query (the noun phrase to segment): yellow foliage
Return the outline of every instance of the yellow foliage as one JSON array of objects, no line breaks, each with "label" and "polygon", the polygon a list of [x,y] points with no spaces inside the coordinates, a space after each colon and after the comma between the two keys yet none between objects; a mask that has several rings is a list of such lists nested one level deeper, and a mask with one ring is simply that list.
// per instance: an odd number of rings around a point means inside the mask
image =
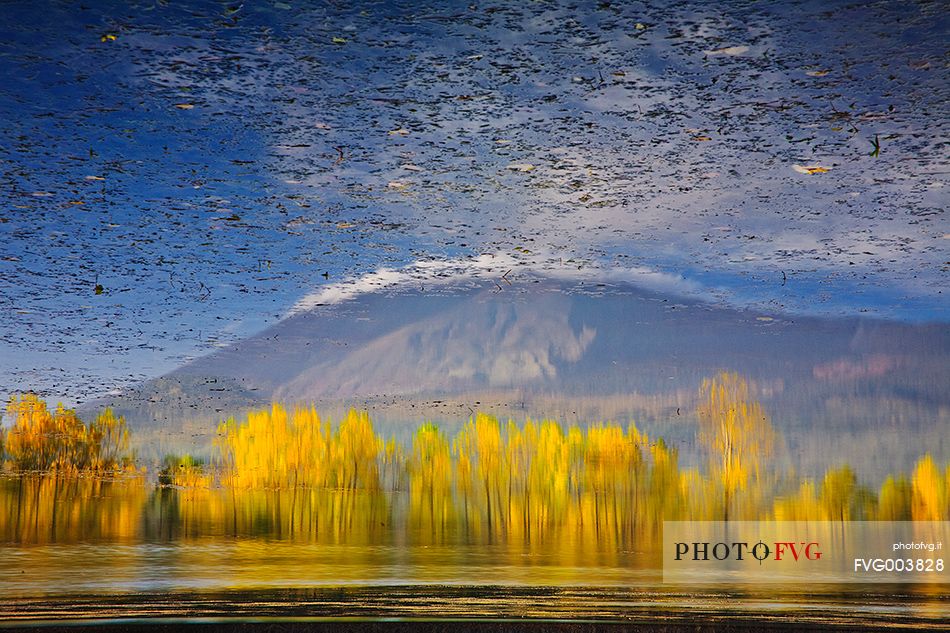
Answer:
[{"label": "yellow foliage", "polygon": [[902,476],[897,479],[890,475],[882,485],[879,496],[877,518],[886,521],[907,521],[912,519],[912,488],[909,482]]},{"label": "yellow foliage", "polygon": [[88,425],[82,422],[73,411],[60,405],[51,413],[45,403],[32,393],[12,396],[7,407],[7,413],[13,424],[2,446],[15,472],[54,472],[71,473],[113,470],[130,465],[128,430],[122,417],[116,418],[110,408],[103,411],[94,422]]},{"label": "yellow foliage", "polygon": [[165,458],[163,468],[159,474],[159,485],[169,485],[187,489],[210,488],[213,483],[213,475],[206,471],[203,463],[189,455],[179,457],[171,455]]},{"label": "yellow foliage", "polygon": [[829,520],[846,521],[852,519],[852,511],[856,493],[857,480],[852,468],[845,466],[838,469],[828,471],[823,479],[819,501],[819,505],[825,518]]},{"label": "yellow foliage", "polygon": [[698,409],[700,428],[699,438],[708,455],[710,474],[722,489],[724,510],[724,518],[728,520],[731,505],[736,494],[745,490],[750,480],[758,483],[761,477],[761,465],[764,459],[771,455],[774,442],[774,432],[770,421],[760,403],[751,399],[748,383],[737,374],[722,372],[712,379],[704,381],[701,390],[701,402]]},{"label": "yellow foliage", "polygon": [[942,476],[929,453],[918,461],[912,474],[912,519],[919,521],[937,521],[946,520],[950,514],[948,507],[950,503],[950,496],[948,496],[948,480]]},{"label": "yellow foliage", "polygon": [[453,517],[452,490],[452,462],[448,440],[434,424],[426,423],[419,428],[413,438],[411,456],[407,465],[409,480],[409,523],[423,535],[429,537],[440,537]]},{"label": "yellow foliage", "polygon": [[12,399],[8,408],[13,425],[0,439],[11,470],[27,474],[0,480],[0,536],[25,542],[103,534],[105,538],[135,538],[141,530],[170,538],[249,533],[335,542],[371,542],[397,534],[414,543],[441,544],[467,540],[504,545],[513,557],[554,544],[563,554],[565,564],[585,564],[581,552],[648,551],[659,541],[663,520],[693,520],[741,517],[787,520],[942,520],[948,518],[948,469],[941,470],[929,455],[920,459],[910,478],[887,478],[877,499],[861,486],[849,466],[828,470],[819,483],[790,479],[783,486],[773,486],[761,471],[771,450],[773,431],[759,404],[751,399],[747,383],[734,374],[722,374],[704,384],[700,435],[708,456],[708,469],[679,470],[677,451],[660,440],[653,443],[632,424],[625,429],[616,423],[563,427],[554,420],[505,421],[478,412],[451,441],[434,423],[418,427],[407,450],[394,440],[383,443],[366,412],[349,411],[335,428],[311,407],[290,410],[278,404],[220,424],[213,469],[189,456],[167,458],[154,491],[140,478],[135,485],[100,476],[83,485],[63,473],[109,472],[128,462],[128,431],[123,420],[107,409],[88,426],[63,406],[51,411],[33,394]]},{"label": "yellow foliage", "polygon": [[324,424],[313,408],[296,408],[290,416],[284,407],[275,403],[268,409],[249,413],[246,422],[239,424],[231,418],[219,426],[216,444],[222,483],[235,488],[289,489],[300,487],[355,489],[375,489],[379,487],[379,457],[384,448],[382,441],[374,432],[367,413],[353,410],[345,416],[336,432],[331,434],[330,424]]},{"label": "yellow foliage", "polygon": [[797,494],[778,498],[774,501],[773,508],[774,520],[779,521],[812,521],[822,520],[824,515],[817,496],[814,482],[806,479],[801,484]]}]

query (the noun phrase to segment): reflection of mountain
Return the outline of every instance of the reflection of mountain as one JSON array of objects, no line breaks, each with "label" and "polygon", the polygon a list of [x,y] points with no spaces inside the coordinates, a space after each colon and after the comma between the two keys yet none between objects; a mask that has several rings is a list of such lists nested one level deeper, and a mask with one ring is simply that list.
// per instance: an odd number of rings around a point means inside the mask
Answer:
[{"label": "reflection of mountain", "polygon": [[[817,449],[857,453],[863,461],[901,462],[922,452],[921,442],[937,454],[950,458],[950,447],[941,443],[950,419],[950,329],[943,325],[912,325],[851,319],[799,318],[792,320],[677,300],[624,287],[600,287],[539,280],[504,289],[471,287],[427,293],[372,294],[291,317],[257,336],[203,358],[110,402],[138,428],[211,430],[214,420],[275,399],[318,403],[323,410],[339,410],[340,403],[369,407],[379,421],[418,423],[427,418],[452,426],[478,408],[503,416],[556,415],[562,420],[634,419],[652,435],[662,434],[688,449],[694,434],[694,399],[701,381],[721,369],[737,371],[752,379],[761,400],[803,465],[809,451]],[[907,437],[920,438],[908,447]]]},{"label": "reflection of mountain", "polygon": [[275,391],[278,399],[295,400],[373,394],[401,395],[421,392],[461,392],[490,388],[558,384],[559,367],[578,361],[596,335],[596,330],[585,325],[575,329],[569,323],[570,302],[566,296],[550,294],[531,302],[506,302],[481,298],[466,302],[379,336],[335,362],[326,360],[308,368]]}]

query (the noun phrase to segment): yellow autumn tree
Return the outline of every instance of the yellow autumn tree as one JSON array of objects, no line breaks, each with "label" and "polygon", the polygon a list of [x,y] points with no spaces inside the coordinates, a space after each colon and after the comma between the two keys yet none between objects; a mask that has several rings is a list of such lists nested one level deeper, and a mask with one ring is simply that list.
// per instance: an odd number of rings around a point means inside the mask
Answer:
[{"label": "yellow autumn tree", "polygon": [[814,521],[820,520],[824,517],[817,493],[814,481],[807,479],[802,481],[797,492],[793,494],[775,499],[773,503],[773,514],[776,521]]},{"label": "yellow autumn tree", "polygon": [[15,472],[45,472],[74,473],[92,470],[100,471],[112,470],[129,465],[131,458],[128,453],[129,435],[124,418],[115,416],[109,408],[103,411],[92,424],[86,425],[73,411],[60,405],[53,411],[49,411],[45,402],[36,395],[28,393],[11,397],[7,407],[7,414],[13,423],[5,441],[5,452]]},{"label": "yellow autumn tree", "polygon": [[583,510],[585,523],[594,526],[596,536],[607,536],[618,542],[624,534],[630,534],[643,508],[644,461],[641,447],[647,445],[647,438],[641,435],[634,425],[630,426],[626,434],[617,424],[588,426],[585,439],[583,488],[588,501]]},{"label": "yellow autumn tree", "polygon": [[425,423],[417,430],[412,441],[412,453],[407,465],[409,477],[409,517],[410,525],[417,529],[428,529],[431,536],[440,537],[444,532],[452,514],[452,462],[448,440],[435,424]]},{"label": "yellow autumn tree", "polygon": [[835,521],[848,521],[854,518],[858,490],[856,474],[848,465],[835,469],[829,470],[823,478],[819,500],[819,505],[825,519]]},{"label": "yellow autumn tree", "polygon": [[772,453],[775,437],[773,427],[761,404],[752,398],[747,381],[735,373],[722,372],[713,378],[705,380],[702,385],[698,410],[699,428],[699,440],[707,454],[710,475],[721,490],[724,520],[728,520],[737,493],[746,490],[750,482],[757,484],[761,482],[761,465]]},{"label": "yellow autumn tree", "polygon": [[479,413],[461,429],[455,442],[458,459],[457,470],[461,489],[467,502],[484,514],[488,533],[497,530],[502,507],[502,483],[504,467],[504,450],[498,420],[494,417]]},{"label": "yellow autumn tree", "polygon": [[658,533],[664,520],[679,520],[683,518],[686,508],[686,491],[682,474],[679,469],[677,449],[668,447],[661,437],[649,447],[652,460],[652,467],[649,472],[649,486],[646,498],[647,503],[644,513],[644,521],[649,522],[653,533]]},{"label": "yellow autumn tree", "polygon": [[948,496],[947,481],[942,475],[931,456],[927,454],[917,462],[912,475],[912,497],[911,510],[913,519],[919,521],[937,521],[946,520],[950,514],[950,496]]},{"label": "yellow autumn tree", "polygon": [[216,439],[217,457],[216,461],[220,468],[222,482],[229,487],[275,489],[294,489],[298,487],[352,489],[376,489],[380,487],[379,459],[384,449],[382,441],[375,433],[367,413],[350,410],[332,435],[329,425],[323,423],[313,408],[297,408],[290,415],[282,405],[275,403],[269,409],[249,412],[246,421],[238,423],[232,418],[220,425]]},{"label": "yellow autumn tree", "polygon": [[374,490],[379,489],[379,456],[384,447],[383,441],[375,434],[368,413],[351,409],[341,422],[337,431],[333,436],[330,448],[330,456],[331,486],[339,488],[350,489],[360,488]]},{"label": "yellow autumn tree", "polygon": [[89,426],[89,440],[93,446],[92,467],[98,470],[114,468],[118,466],[129,459],[130,433],[123,416],[116,417],[111,408],[105,408]]},{"label": "yellow autumn tree", "polygon": [[881,486],[878,501],[877,519],[887,521],[908,521],[912,519],[912,486],[903,475],[896,478],[889,475]]},{"label": "yellow autumn tree", "polygon": [[268,409],[249,412],[245,423],[237,424],[233,418],[219,425],[217,441],[219,453],[219,463],[222,469],[222,475],[231,487],[280,489],[292,486],[294,478],[291,473],[296,465],[289,460],[292,447],[296,444],[293,428],[285,408],[275,403]]},{"label": "yellow autumn tree", "polygon": [[557,423],[551,420],[543,420],[538,428],[536,444],[529,467],[526,491],[526,534],[530,538],[533,532],[541,537],[545,532],[562,524],[572,503],[571,462],[571,454],[569,438]]},{"label": "yellow autumn tree", "polygon": [[381,458],[382,462],[381,482],[384,487],[392,492],[403,490],[404,488],[407,476],[407,459],[403,445],[391,437],[385,444]]}]

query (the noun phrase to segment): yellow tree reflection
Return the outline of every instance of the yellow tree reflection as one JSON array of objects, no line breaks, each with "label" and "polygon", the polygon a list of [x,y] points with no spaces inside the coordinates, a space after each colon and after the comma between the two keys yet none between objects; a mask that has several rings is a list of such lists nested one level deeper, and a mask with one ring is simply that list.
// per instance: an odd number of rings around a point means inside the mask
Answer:
[{"label": "yellow tree reflection", "polygon": [[728,521],[736,494],[746,489],[750,482],[758,484],[761,479],[763,461],[771,455],[774,442],[774,432],[770,421],[760,403],[752,399],[747,381],[735,373],[723,372],[703,382],[698,413],[700,428],[699,439],[707,454],[709,473],[722,493],[722,518]]}]

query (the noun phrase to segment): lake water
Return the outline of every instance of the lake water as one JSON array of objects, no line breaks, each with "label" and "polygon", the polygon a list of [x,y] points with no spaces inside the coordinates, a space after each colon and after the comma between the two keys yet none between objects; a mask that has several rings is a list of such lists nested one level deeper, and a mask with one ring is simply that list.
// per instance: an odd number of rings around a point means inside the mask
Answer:
[{"label": "lake water", "polygon": [[[17,622],[159,618],[198,620],[370,618],[531,618],[685,622],[738,616],[756,619],[790,618],[799,623],[839,621],[940,628],[950,616],[947,585],[768,583],[689,586],[679,583],[664,583],[656,531],[638,521],[637,531],[624,534],[610,531],[601,519],[588,529],[549,530],[530,538],[507,527],[492,533],[458,520],[437,527],[431,515],[414,510],[408,495],[325,492],[294,507],[291,493],[254,493],[237,497],[223,490],[156,489],[134,480],[99,484],[87,498],[63,494],[52,517],[34,515],[35,506],[21,507],[19,516],[3,516],[0,621]],[[323,525],[308,513],[310,502],[321,505]]]}]

